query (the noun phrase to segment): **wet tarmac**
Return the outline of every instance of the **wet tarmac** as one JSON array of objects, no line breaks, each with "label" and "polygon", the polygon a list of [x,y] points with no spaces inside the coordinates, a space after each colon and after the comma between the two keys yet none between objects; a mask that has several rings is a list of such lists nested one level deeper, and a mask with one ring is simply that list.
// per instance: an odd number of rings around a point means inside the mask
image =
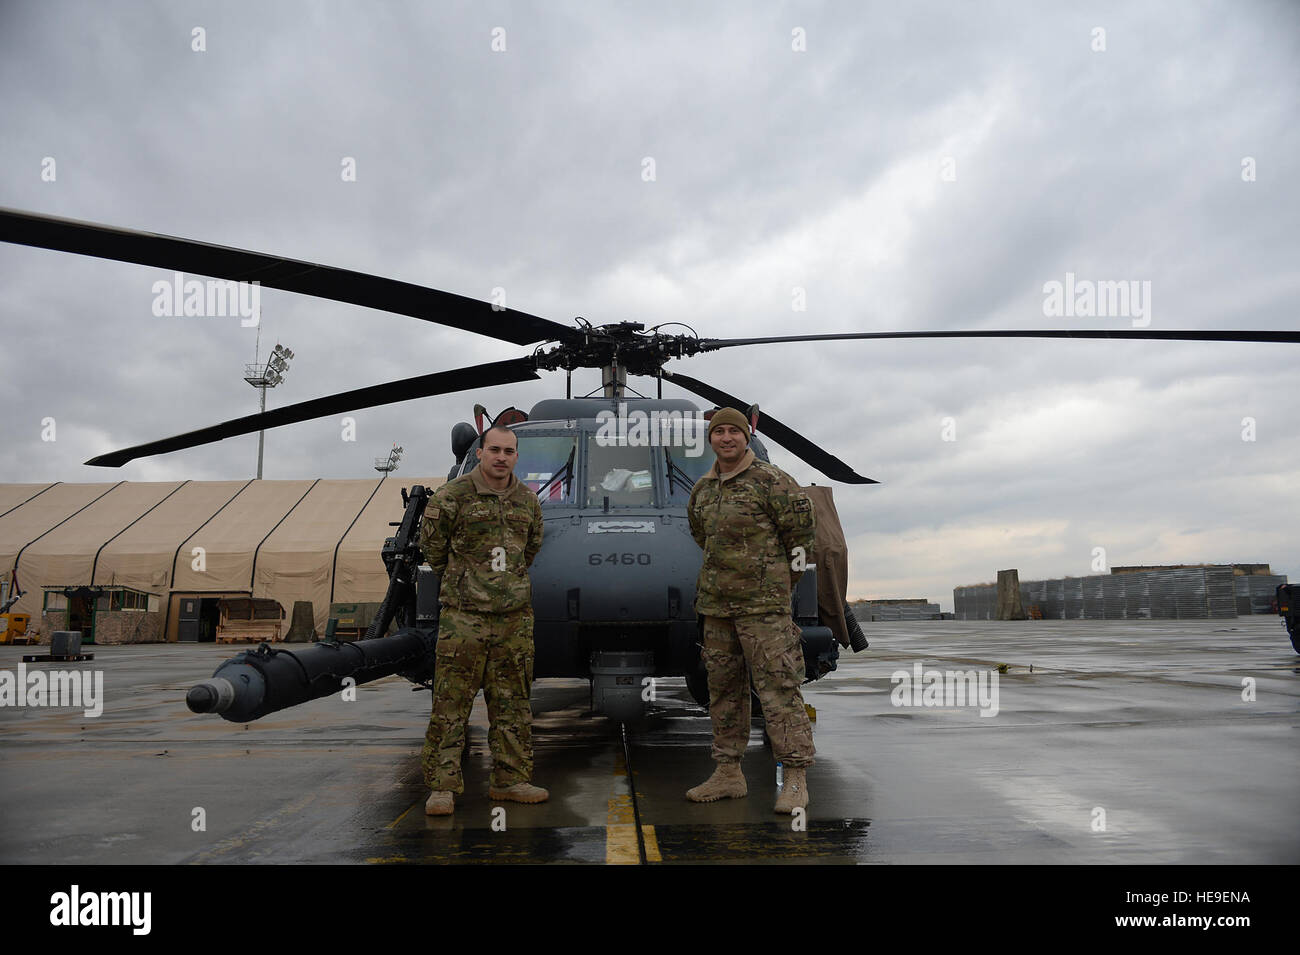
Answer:
[{"label": "wet tarmac", "polygon": [[[1299,790],[1300,662],[1275,616],[1220,621],[970,623],[950,621],[877,624],[868,629],[871,650],[842,656],[839,670],[804,690],[816,713],[817,762],[808,775],[811,802],[804,821],[774,814],[775,766],[756,720],[744,765],[749,797],[699,806],[683,793],[710,773],[708,713],[691,701],[681,680],[659,682],[652,717],[628,732],[629,770],[617,724],[591,715],[586,681],[541,681],[534,689],[536,781],[552,790],[549,803],[528,806],[489,801],[486,717],[481,698],[474,707],[466,765],[467,791],[452,818],[426,818],[419,757],[430,697],[397,677],[359,688],[354,701],[328,698],[245,725],[188,713],[183,694],[233,652],[213,645],[96,646],[92,663],[26,666],[103,672],[103,715],[88,718],[81,708],[0,704],[0,862],[7,863],[800,863],[1300,863]],[[984,699],[946,700],[933,684],[935,671],[983,680]],[[14,672],[27,647],[0,647],[0,671]],[[922,677],[914,691],[890,679],[899,671]]]}]

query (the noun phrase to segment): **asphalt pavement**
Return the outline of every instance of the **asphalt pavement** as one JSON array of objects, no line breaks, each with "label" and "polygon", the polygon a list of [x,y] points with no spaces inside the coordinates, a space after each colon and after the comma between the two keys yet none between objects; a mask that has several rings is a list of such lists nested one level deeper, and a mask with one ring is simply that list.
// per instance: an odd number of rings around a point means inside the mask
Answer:
[{"label": "asphalt pavement", "polygon": [[[0,863],[186,863],[851,863],[1206,864],[1300,863],[1299,790],[1300,662],[1276,616],[1214,621],[907,622],[869,625],[870,650],[841,656],[839,670],[803,690],[816,715],[817,764],[809,771],[810,806],[801,819],[774,814],[776,765],[756,719],[744,765],[749,797],[696,806],[683,793],[711,773],[709,719],[678,679],[658,682],[650,718],[628,730],[629,769],[618,724],[592,714],[585,680],[541,681],[534,688],[536,782],[551,789],[551,801],[530,807],[489,801],[486,712],[480,696],[471,719],[466,792],[452,818],[426,818],[419,758],[430,697],[396,676],[359,688],[354,701],[331,697],[245,725],[187,711],[185,689],[208,676],[233,649],[208,645],[92,646],[93,662],[27,666],[103,675],[102,712],[0,696]],[[26,647],[0,647],[0,672],[14,673]]]}]

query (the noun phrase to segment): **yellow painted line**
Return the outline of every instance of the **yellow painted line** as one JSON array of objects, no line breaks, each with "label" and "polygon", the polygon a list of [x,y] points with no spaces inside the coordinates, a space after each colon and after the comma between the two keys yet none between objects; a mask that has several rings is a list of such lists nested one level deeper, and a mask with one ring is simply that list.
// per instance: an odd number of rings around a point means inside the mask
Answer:
[{"label": "yellow painted line", "polygon": [[646,853],[647,862],[662,862],[654,827],[653,825],[643,825],[642,830]]},{"label": "yellow painted line", "polygon": [[404,856],[392,856],[388,857],[377,857],[367,858],[366,861],[369,864],[381,864],[404,863],[409,862],[408,858]]},{"label": "yellow painted line", "polygon": [[606,863],[613,865],[638,865],[640,860],[636,837],[636,825],[615,824],[607,827]]},{"label": "yellow painted line", "polygon": [[[641,862],[638,848],[634,813],[630,795],[616,792],[608,799],[606,837],[606,864],[627,864],[636,865]],[[615,773],[616,777],[622,776],[625,781],[625,774]],[[620,785],[616,780],[615,787]]]},{"label": "yellow painted line", "polygon": [[421,804],[415,803],[400,815],[392,822],[384,828],[393,829],[415,808]]},{"label": "yellow painted line", "polygon": [[607,804],[606,864],[639,865],[640,859],[636,834],[635,818],[624,759],[621,750],[617,750],[613,771],[613,788]]}]

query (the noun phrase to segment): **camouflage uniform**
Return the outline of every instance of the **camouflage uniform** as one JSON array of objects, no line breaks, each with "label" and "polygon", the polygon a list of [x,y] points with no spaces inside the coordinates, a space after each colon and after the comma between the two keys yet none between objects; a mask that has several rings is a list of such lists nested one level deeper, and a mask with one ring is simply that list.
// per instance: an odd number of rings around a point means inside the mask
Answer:
[{"label": "camouflage uniform", "polygon": [[808,556],[813,553],[815,518],[812,501],[791,477],[747,451],[735,471],[720,477],[716,465],[695,484],[687,507],[692,534],[705,553],[697,585],[696,609],[704,618],[704,658],[707,668],[714,742],[711,755],[720,763],[739,762],[748,743],[750,716],[750,676],[761,703],[776,758],[793,767],[810,766],[814,755],[811,726],[799,689],[804,671],[797,627],[790,616],[792,586],[803,573],[791,568],[797,546]]},{"label": "camouflage uniform", "polygon": [[542,544],[543,516],[535,494],[513,476],[504,492],[489,488],[477,469],[440,487],[427,505],[420,544],[430,567],[441,576],[439,634],[437,643],[432,712],[422,757],[425,782],[433,791],[464,793],[461,765],[467,721],[477,692],[482,686],[490,720],[489,743],[493,759],[492,787],[504,789],[532,778],[532,756],[530,694],[533,670],[531,587],[528,570]]}]

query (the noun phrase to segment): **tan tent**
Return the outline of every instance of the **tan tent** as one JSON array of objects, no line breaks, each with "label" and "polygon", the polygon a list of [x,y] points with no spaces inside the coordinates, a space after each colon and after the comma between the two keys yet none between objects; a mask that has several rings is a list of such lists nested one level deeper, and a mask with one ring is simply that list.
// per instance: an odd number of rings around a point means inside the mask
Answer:
[{"label": "tan tent", "polygon": [[[64,570],[62,566],[52,568],[49,553],[36,553],[31,549],[40,547],[50,535],[56,534],[70,523],[74,525],[107,495],[118,488],[120,484],[54,484],[24,503],[10,509],[0,517],[0,576],[10,581],[16,566],[21,566],[16,581],[26,595],[12,608],[14,612],[29,613],[38,620],[41,609],[41,582],[60,583],[65,581],[49,579],[49,574]],[[90,583],[89,574],[94,552],[108,535],[103,535],[87,557],[84,547],[76,547],[70,556],[68,572],[81,577],[70,577],[68,582]]]},{"label": "tan tent", "polygon": [[[12,581],[14,573],[25,594],[12,610],[40,619],[43,586],[119,585],[158,595],[163,610],[176,594],[242,596],[276,599],[288,614],[297,600],[311,600],[318,631],[323,629],[331,602],[380,600],[388,583],[379,551],[403,513],[399,489],[414,484],[438,487],[443,478],[396,479],[0,485],[0,577]],[[174,606],[169,617],[167,637],[176,640]]]},{"label": "tan tent", "polygon": [[0,485],[0,517],[27,502],[55,485],[51,483],[43,484],[20,484]]}]

